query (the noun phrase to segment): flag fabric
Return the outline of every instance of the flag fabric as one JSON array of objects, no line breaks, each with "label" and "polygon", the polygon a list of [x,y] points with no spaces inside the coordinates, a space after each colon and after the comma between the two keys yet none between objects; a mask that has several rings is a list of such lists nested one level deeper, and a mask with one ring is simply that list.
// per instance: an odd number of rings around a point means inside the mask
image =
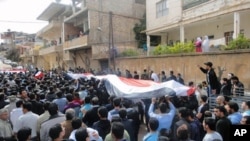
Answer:
[{"label": "flag fabric", "polygon": [[42,79],[44,75],[43,72],[39,71],[35,74],[35,78],[38,79]]},{"label": "flag fabric", "polygon": [[107,91],[110,95],[114,95],[118,97],[121,97],[133,99],[140,99],[156,97],[165,96],[167,95],[172,96],[187,96],[190,88],[187,86],[183,85],[176,81],[172,80],[162,83],[155,82],[150,80],[144,80],[129,78],[119,77],[116,75],[107,75],[95,76],[92,74],[67,74],[70,76],[74,78],[75,79],[82,77],[87,79],[93,77],[102,81],[102,83],[103,81]]}]

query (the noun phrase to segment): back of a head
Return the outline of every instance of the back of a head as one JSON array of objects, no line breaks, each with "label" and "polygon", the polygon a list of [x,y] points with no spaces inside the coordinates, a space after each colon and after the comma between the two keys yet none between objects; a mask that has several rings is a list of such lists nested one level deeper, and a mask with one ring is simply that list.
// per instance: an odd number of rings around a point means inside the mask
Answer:
[{"label": "back of a head", "polygon": [[98,107],[98,112],[100,117],[105,118],[107,118],[108,114],[108,111],[106,107],[102,106],[99,108]]},{"label": "back of a head", "polygon": [[165,104],[167,103],[161,103],[159,106],[160,112],[162,113],[166,113],[167,111],[167,107],[169,107]]},{"label": "back of a head", "polygon": [[113,105],[116,107],[120,106],[121,102],[121,98],[115,97],[117,98],[113,99]]},{"label": "back of a head", "polygon": [[78,129],[77,129],[75,133],[75,137],[76,141],[86,141],[86,140],[89,136],[86,128],[80,128]]},{"label": "back of a head", "polygon": [[49,106],[48,111],[51,117],[52,116],[58,114],[58,108],[57,104],[53,103],[50,103]]},{"label": "back of a head", "polygon": [[77,129],[81,127],[82,126],[82,122],[80,118],[74,118],[71,122],[71,123],[73,129]]},{"label": "back of a head", "polygon": [[66,110],[65,114],[66,120],[72,120],[75,116],[75,110],[71,108],[70,108]]},{"label": "back of a head", "polygon": [[29,140],[30,136],[31,136],[31,132],[32,132],[31,128],[27,127],[22,127],[24,128],[19,129],[17,133],[17,137],[18,141],[25,141]]},{"label": "back of a head", "polygon": [[57,139],[60,135],[60,134],[63,130],[61,126],[62,125],[58,123],[58,124],[53,125],[49,130],[49,135],[52,140]]},{"label": "back of a head", "polygon": [[124,125],[120,122],[113,122],[111,127],[111,131],[112,135],[116,138],[114,139],[123,139],[124,129]]},{"label": "back of a head", "polygon": [[58,98],[61,98],[63,95],[62,91],[57,91],[56,94]]},{"label": "back of a head", "polygon": [[25,109],[29,111],[33,110],[32,109],[32,104],[30,102],[26,102],[24,103],[23,104],[23,109]]},{"label": "back of a head", "polygon": [[22,100],[18,100],[16,103],[16,107],[19,108],[23,105],[23,101]]},{"label": "back of a head", "polygon": [[67,101],[69,102],[73,101],[73,95],[71,94],[67,94],[66,97]]},{"label": "back of a head", "polygon": [[119,114],[120,118],[124,119],[125,117],[126,119],[127,113],[127,112],[125,108],[121,108],[119,111]]},{"label": "back of a head", "polygon": [[239,105],[235,102],[228,102],[228,106],[232,109],[235,111],[233,112],[238,112],[239,109]]},{"label": "back of a head", "polygon": [[88,94],[88,96],[86,96],[84,100],[85,104],[87,104],[91,103],[91,98]]},{"label": "back of a head", "polygon": [[189,136],[189,133],[188,128],[186,124],[184,124],[180,126],[177,128],[177,138],[180,140],[187,140]]},{"label": "back of a head", "polygon": [[149,128],[153,131],[156,131],[157,130],[159,126],[159,122],[158,119],[151,117],[149,120],[148,124]]},{"label": "back of a head", "polygon": [[182,118],[186,118],[188,116],[188,112],[187,108],[183,107],[180,107],[179,110],[179,112]]},{"label": "back of a head", "polygon": [[204,102],[206,102],[208,98],[206,95],[201,95],[201,100]]},{"label": "back of a head", "polygon": [[93,97],[92,100],[92,104],[94,105],[98,105],[99,104],[99,100],[98,97]]},{"label": "back of a head", "polygon": [[216,120],[210,117],[208,117],[204,118],[204,121],[203,121],[205,125],[207,125],[208,126],[210,130],[215,130],[216,128]]}]

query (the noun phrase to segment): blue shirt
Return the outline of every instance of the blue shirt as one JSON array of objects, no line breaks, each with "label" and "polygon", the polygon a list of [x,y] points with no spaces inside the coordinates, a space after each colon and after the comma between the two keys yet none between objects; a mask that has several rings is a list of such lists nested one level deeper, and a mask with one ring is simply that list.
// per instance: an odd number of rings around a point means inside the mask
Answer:
[{"label": "blue shirt", "polygon": [[84,110],[87,111],[91,109],[92,107],[93,106],[89,103],[85,103],[87,104],[83,104],[85,105],[80,109],[79,116],[77,117],[82,118],[84,116],[82,111]]},{"label": "blue shirt", "polygon": [[65,98],[61,98],[53,100],[53,103],[55,103],[59,106],[58,107],[59,110],[62,114],[64,110],[64,108],[67,104],[67,99]]},{"label": "blue shirt", "polygon": [[165,129],[170,130],[171,125],[174,117],[175,115],[175,111],[176,111],[174,106],[170,101],[169,103],[170,109],[169,113],[162,113],[158,114],[154,113],[153,108],[154,110],[154,104],[152,104],[150,105],[148,113],[150,117],[156,117],[154,118],[158,119],[159,123],[159,127],[158,127],[157,131],[159,131],[164,128],[167,128]]},{"label": "blue shirt", "polygon": [[235,112],[235,113],[228,115],[228,117],[227,117],[231,122],[233,125],[238,124],[240,124],[241,118],[242,120],[242,116],[239,112]]},{"label": "blue shirt", "polygon": [[158,135],[159,137],[158,132],[154,132],[152,133],[148,133],[143,137],[143,141],[157,141],[158,139]]}]

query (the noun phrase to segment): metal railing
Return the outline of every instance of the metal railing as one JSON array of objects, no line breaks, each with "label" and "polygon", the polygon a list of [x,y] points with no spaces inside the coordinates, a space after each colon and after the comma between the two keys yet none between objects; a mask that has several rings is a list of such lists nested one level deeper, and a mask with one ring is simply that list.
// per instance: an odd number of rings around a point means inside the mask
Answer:
[{"label": "metal railing", "polygon": [[185,10],[193,7],[201,4],[210,1],[208,0],[182,0],[183,2],[183,7],[182,5],[183,9],[184,10]]},{"label": "metal railing", "polygon": [[[239,108],[239,112],[242,112],[241,106],[242,102],[246,101],[250,101],[250,90],[245,90],[244,92],[244,96],[240,96],[239,94],[235,95],[234,95],[229,96],[227,97],[232,99],[229,101],[236,102],[238,104]],[[214,107],[217,106],[216,101],[217,96],[211,96],[210,95],[209,100],[210,111],[213,111]]]}]

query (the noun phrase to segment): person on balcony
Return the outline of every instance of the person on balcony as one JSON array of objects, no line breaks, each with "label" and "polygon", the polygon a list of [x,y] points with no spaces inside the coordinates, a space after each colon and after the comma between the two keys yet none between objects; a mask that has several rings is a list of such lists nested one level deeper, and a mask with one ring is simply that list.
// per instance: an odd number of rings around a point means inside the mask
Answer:
[{"label": "person on balcony", "polygon": [[197,37],[197,39],[195,43],[196,51],[197,52],[202,52],[202,39],[199,37]]}]

